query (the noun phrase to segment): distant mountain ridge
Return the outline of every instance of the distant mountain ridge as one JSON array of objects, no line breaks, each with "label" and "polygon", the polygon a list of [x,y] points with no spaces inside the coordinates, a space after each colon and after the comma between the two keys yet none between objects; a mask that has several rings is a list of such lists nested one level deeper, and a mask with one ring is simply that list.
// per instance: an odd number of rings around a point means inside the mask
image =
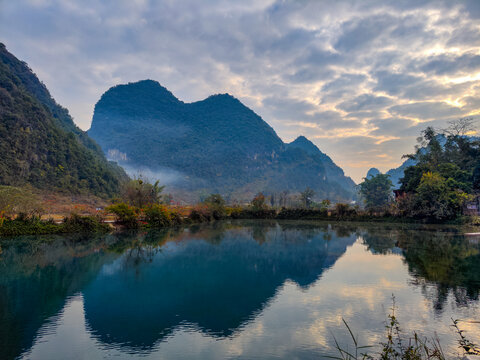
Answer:
[{"label": "distant mountain ridge", "polygon": [[115,86],[106,91],[96,105],[89,135],[99,143],[105,153],[119,156],[121,164],[130,167],[175,171],[180,174],[175,186],[197,191],[218,192],[238,197],[249,196],[260,191],[270,193],[287,190],[291,192],[303,191],[307,187],[313,188],[320,198],[342,199],[347,200],[354,198],[355,185],[332,160],[304,137],[300,137],[290,144],[283,143],[274,130],[258,115],[229,94],[213,95],[199,102],[185,103],[177,99],[172,93],[155,81],[144,80],[138,82]]},{"label": "distant mountain ridge", "polygon": [[[416,161],[412,159],[408,159],[402,163],[399,167],[388,170],[385,174],[388,175],[393,185],[393,189],[399,189],[401,185],[400,180],[404,177],[404,173],[405,169],[416,164]],[[366,178],[368,178],[382,173],[377,169],[375,168],[370,168],[367,173]]]},{"label": "distant mountain ridge", "polygon": [[0,43],[0,153],[0,185],[11,185],[20,186],[28,184],[43,189],[68,191],[72,193],[87,192],[106,197],[114,195],[118,190],[120,182],[127,177],[125,172],[118,166],[107,161],[100,148],[87,134],[75,126],[67,110],[56,103],[45,86],[39,80],[26,63],[19,60],[6,49],[5,45]]}]

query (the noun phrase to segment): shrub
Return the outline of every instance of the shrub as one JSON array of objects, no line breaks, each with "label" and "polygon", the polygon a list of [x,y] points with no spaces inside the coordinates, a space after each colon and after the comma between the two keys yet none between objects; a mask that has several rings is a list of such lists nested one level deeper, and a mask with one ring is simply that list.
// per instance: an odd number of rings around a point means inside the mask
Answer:
[{"label": "shrub", "polygon": [[231,218],[236,219],[240,218],[242,212],[242,208],[238,206],[234,206],[236,207],[227,207],[226,210],[226,215]]},{"label": "shrub", "polygon": [[[174,222],[173,214],[166,206],[158,204],[153,204],[144,209],[145,217],[148,224],[153,227],[164,227],[172,225]],[[178,220],[177,218],[174,220]]]},{"label": "shrub", "polygon": [[253,199],[251,202],[251,207],[253,211],[260,211],[266,209],[267,206],[265,202],[265,197],[263,193],[258,193]]},{"label": "shrub", "polygon": [[225,201],[220,194],[212,194],[206,198],[203,202],[203,203],[207,208],[210,213],[210,216],[214,218],[213,219],[217,220],[225,218],[227,214],[226,215]]},{"label": "shrub", "polygon": [[327,209],[319,209],[321,210],[313,209],[298,208],[296,209],[283,208],[277,216],[278,219],[320,219],[328,217],[328,213]]},{"label": "shrub", "polygon": [[23,213],[26,217],[39,216],[42,212],[41,204],[37,196],[30,189],[8,186],[0,186],[0,217],[5,217],[12,216],[16,214]]},{"label": "shrub", "polygon": [[137,220],[139,211],[136,207],[123,203],[119,203],[115,204],[106,207],[105,211],[115,214],[117,218],[117,222],[130,228],[135,228],[139,226]]},{"label": "shrub", "polygon": [[216,218],[214,218],[211,210],[208,206],[203,204],[204,205],[198,205],[193,208],[189,215],[189,219],[193,221],[194,222],[205,222],[214,220]]},{"label": "shrub", "polygon": [[72,233],[75,232],[108,232],[109,228],[108,224],[103,224],[100,217],[94,216],[82,216],[75,214],[71,214],[70,216],[65,218],[62,225],[62,232]]},{"label": "shrub", "polygon": [[122,191],[122,196],[124,200],[131,205],[136,207],[141,208],[149,204],[157,204],[161,202],[162,198],[161,194],[165,186],[159,186],[159,180],[152,184],[141,178],[137,179],[133,179],[124,184]]},{"label": "shrub", "polygon": [[338,204],[335,204],[335,215],[340,218],[356,215],[356,211],[353,207],[352,209],[349,204],[340,203],[336,203]]}]

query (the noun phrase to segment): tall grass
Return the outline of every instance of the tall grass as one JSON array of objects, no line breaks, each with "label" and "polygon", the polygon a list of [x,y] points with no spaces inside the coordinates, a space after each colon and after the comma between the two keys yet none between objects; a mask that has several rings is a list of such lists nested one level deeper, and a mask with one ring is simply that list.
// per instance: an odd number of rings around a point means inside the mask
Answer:
[{"label": "tall grass", "polygon": [[[351,351],[348,345],[340,344],[334,336],[335,347],[337,351],[338,355],[330,356],[325,356],[326,358],[342,360],[425,360],[433,359],[438,360],[444,360],[449,359],[445,354],[443,350],[439,339],[436,335],[431,338],[424,337],[415,332],[410,336],[405,336],[400,328],[400,324],[395,313],[396,309],[395,299],[393,296],[392,301],[393,305],[387,318],[386,325],[385,340],[376,345],[359,345],[358,338],[354,334],[348,323],[343,318],[342,320],[350,336],[353,346]],[[471,341],[464,335],[464,331],[459,328],[460,320],[453,320],[453,327],[458,337],[459,350],[463,354],[449,358],[452,359],[468,359],[479,356],[480,360],[480,347]]]}]

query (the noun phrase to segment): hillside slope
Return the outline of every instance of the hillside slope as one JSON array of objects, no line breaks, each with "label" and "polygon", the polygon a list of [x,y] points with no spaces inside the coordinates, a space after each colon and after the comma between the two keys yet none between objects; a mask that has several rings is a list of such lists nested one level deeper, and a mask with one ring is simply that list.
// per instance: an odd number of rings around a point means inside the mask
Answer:
[{"label": "hillside slope", "polygon": [[67,110],[58,105],[45,87],[27,65],[8,52],[4,45],[0,43],[0,153],[0,184],[20,186],[28,184],[41,189],[56,190],[77,193],[91,193],[105,197],[115,194],[122,179],[126,178],[124,171],[116,165],[108,162],[97,144],[84,132],[75,126]]},{"label": "hillside slope", "polygon": [[[270,193],[287,190],[292,192],[303,191],[307,186],[313,188],[320,198],[342,199],[347,200],[353,197],[355,184],[323,153],[305,138],[297,140],[291,144],[285,144],[265,121],[237,99],[227,94],[215,95],[194,103],[184,103],[157,82],[149,80],[115,86],[104,93],[96,105],[89,135],[96,140],[107,154],[120,160],[122,165],[133,168],[147,168],[154,171],[175,171],[179,176],[174,186],[197,191],[218,192],[246,198],[259,191]],[[303,146],[312,145],[316,150],[308,151]]]}]

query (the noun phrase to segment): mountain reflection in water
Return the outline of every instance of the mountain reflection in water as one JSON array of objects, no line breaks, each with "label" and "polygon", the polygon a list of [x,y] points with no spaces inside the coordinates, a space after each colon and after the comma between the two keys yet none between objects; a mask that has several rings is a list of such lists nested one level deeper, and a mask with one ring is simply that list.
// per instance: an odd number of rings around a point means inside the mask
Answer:
[{"label": "mountain reflection in water", "polygon": [[[110,353],[159,357],[187,357],[199,354],[198,341],[183,337],[185,346],[162,354],[159,343],[173,348],[181,331],[202,335],[202,339],[222,340],[223,349],[203,358],[237,357],[284,358],[295,357],[314,358],[331,348],[329,331],[341,331],[340,317],[351,318],[351,325],[362,331],[365,342],[378,336],[383,327],[381,306],[389,307],[387,292],[396,294],[399,306],[415,306],[425,319],[421,323],[413,317],[404,319],[419,327],[435,326],[440,316],[450,316],[450,303],[464,316],[478,316],[478,294],[480,287],[480,253],[478,244],[451,231],[382,225],[321,224],[310,222],[239,221],[218,223],[173,230],[144,233],[126,233],[95,238],[69,237],[53,237],[47,243],[41,239],[17,239],[2,242],[3,253],[0,257],[0,358],[11,359],[23,355],[29,358],[59,358],[74,349],[63,348],[57,334],[74,308],[82,334],[74,333],[70,339],[77,353],[87,352],[90,358],[103,357]],[[235,353],[233,343],[254,329],[264,342]],[[261,318],[270,319],[260,334],[258,328]],[[94,345],[86,345],[77,340],[86,336]]]}]

